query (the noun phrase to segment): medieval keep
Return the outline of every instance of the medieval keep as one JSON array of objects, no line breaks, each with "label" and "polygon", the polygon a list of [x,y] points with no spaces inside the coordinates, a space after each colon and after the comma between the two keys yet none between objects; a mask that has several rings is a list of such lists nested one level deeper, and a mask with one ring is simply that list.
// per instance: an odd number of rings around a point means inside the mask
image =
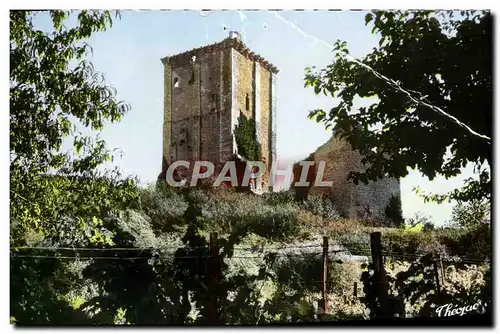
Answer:
[{"label": "medieval keep", "polygon": [[[239,153],[234,133],[241,114],[255,122],[255,133],[253,137],[261,146],[261,161],[265,163],[267,169],[260,179],[252,180],[253,192],[274,191],[269,183],[270,168],[276,161],[276,80],[277,68],[245,46],[237,32],[230,32],[229,37],[217,43],[161,59],[164,66],[164,111],[162,171],[160,178],[165,179],[167,168],[174,162],[180,160],[190,161],[192,168],[195,161],[209,161],[215,164],[217,173],[227,161],[237,161],[238,175],[244,174],[246,157]],[[333,181],[333,187],[293,187],[300,198],[316,192],[329,197],[343,216],[350,219],[382,218],[392,196],[400,201],[400,180],[388,178],[366,184],[354,185],[347,177],[350,171],[361,171],[364,167],[359,152],[352,149],[350,145],[336,136],[332,138],[304,160],[315,160],[315,166],[309,170],[308,180],[312,186],[316,175],[319,161],[326,161],[326,166],[323,181]],[[302,172],[301,166],[295,165],[293,172],[293,178],[295,182],[299,180]]]},{"label": "medieval keep", "polygon": [[255,186],[262,191],[273,190],[268,188],[269,169],[276,158],[276,98],[275,93],[277,68],[245,46],[237,32],[230,32],[230,36],[223,41],[162,59],[164,67],[164,114],[162,175],[164,176],[169,165],[176,160],[197,161],[210,161],[221,169],[226,161],[245,160],[239,153],[233,133],[241,114],[255,121],[255,138],[261,146],[261,160],[266,166],[266,171]]}]

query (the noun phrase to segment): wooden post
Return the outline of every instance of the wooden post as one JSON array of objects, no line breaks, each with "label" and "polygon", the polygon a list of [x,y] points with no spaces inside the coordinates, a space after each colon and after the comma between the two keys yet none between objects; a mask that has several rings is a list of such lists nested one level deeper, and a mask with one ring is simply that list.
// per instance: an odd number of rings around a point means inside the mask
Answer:
[{"label": "wooden post", "polygon": [[437,293],[440,294],[441,292],[439,278],[439,274],[438,270],[437,261],[434,261],[433,267],[434,265],[434,271],[436,283]]},{"label": "wooden post", "polygon": [[328,300],[327,295],[328,265],[328,252],[329,248],[328,241],[328,237],[324,236],[326,237],[323,237],[323,255],[322,282],[322,287],[323,307],[323,311],[325,315],[328,314]]},{"label": "wooden post", "polygon": [[445,272],[442,260],[441,255],[439,255],[440,264],[441,272],[442,285],[444,288],[445,280]]},{"label": "wooden post", "polygon": [[382,317],[388,317],[388,308],[387,310],[388,302],[387,288],[386,281],[385,272],[383,264],[382,252],[381,241],[381,232],[372,232],[371,235],[371,246],[372,260],[374,271],[375,287],[377,296],[379,300],[381,309],[377,313]]},{"label": "wooden post", "polygon": [[219,278],[218,275],[219,266],[218,265],[218,253],[217,236],[217,232],[210,233],[210,237],[211,269],[212,282],[211,291],[210,316],[210,324],[217,324],[218,320],[217,307],[217,287]]}]

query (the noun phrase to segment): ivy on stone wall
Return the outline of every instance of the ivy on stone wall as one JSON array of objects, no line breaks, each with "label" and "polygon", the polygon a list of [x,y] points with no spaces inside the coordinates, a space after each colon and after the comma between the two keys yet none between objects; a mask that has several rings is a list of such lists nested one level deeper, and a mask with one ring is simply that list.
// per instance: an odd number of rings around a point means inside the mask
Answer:
[{"label": "ivy on stone wall", "polygon": [[262,154],[261,151],[261,146],[258,142],[256,136],[256,125],[254,119],[248,119],[245,115],[241,114],[238,119],[238,124],[234,130],[234,134],[237,146],[238,152],[240,155],[251,161],[261,161]]}]

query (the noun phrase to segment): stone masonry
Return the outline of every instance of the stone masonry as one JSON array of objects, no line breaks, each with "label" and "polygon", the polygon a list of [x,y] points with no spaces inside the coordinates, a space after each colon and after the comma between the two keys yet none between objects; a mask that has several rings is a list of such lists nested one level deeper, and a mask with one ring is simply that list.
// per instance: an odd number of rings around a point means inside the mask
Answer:
[{"label": "stone masonry", "polygon": [[212,162],[220,168],[226,161],[233,160],[238,151],[233,134],[240,113],[256,121],[256,137],[262,148],[263,161],[266,165],[266,171],[261,180],[261,188],[267,189],[270,166],[276,159],[276,126],[275,121],[276,107],[274,91],[278,70],[271,64],[247,48],[242,42],[237,33],[232,32],[230,37],[218,43],[161,59],[164,66],[164,112],[162,173],[159,177],[164,178],[167,168],[172,162],[180,160],[194,161],[199,160]]},{"label": "stone masonry", "polygon": [[[356,186],[352,181],[348,180],[348,176],[351,171],[362,172],[365,168],[361,161],[362,157],[358,151],[352,149],[348,142],[336,136],[334,136],[304,160],[315,162],[314,167],[310,167],[307,179],[310,185],[309,187],[294,187],[295,183],[299,181],[301,176],[302,170],[301,166],[297,164],[294,167],[294,175],[292,187],[296,192],[299,197],[304,197],[311,193],[328,195],[339,210],[342,215],[350,219],[364,219],[368,218],[385,219],[385,209],[393,195],[400,199],[400,180],[392,178],[384,178],[377,181],[366,184],[360,182]],[[322,180],[334,182],[331,187],[314,187],[313,185],[318,169],[318,161],[325,161],[325,167]]]}]

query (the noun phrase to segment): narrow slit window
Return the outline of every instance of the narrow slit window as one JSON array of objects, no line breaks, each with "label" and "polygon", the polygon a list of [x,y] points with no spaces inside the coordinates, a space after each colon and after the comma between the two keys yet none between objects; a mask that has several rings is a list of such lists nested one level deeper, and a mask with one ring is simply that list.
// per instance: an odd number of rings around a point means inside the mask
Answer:
[{"label": "narrow slit window", "polygon": [[195,75],[194,70],[191,75],[191,77],[188,83],[190,85],[192,85],[194,83],[195,79]]},{"label": "narrow slit window", "polygon": [[179,87],[179,79],[178,78],[174,78],[174,86],[175,88]]},{"label": "narrow slit window", "polygon": [[245,99],[245,107],[247,108],[245,108],[248,112],[250,108],[250,102],[248,94],[246,94]]}]

